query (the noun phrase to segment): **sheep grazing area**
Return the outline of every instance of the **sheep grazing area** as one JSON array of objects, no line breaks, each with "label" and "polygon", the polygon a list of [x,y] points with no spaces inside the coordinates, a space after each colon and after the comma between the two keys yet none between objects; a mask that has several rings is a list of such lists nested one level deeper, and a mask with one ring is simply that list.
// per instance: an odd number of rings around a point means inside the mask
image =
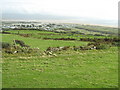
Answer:
[{"label": "sheep grazing area", "polygon": [[99,36],[87,35],[64,33],[59,33],[47,31],[27,30],[11,30],[7,31],[4,31],[8,33],[2,33],[2,82],[3,88],[118,88],[118,49],[119,45],[118,41],[120,41],[114,36]]}]

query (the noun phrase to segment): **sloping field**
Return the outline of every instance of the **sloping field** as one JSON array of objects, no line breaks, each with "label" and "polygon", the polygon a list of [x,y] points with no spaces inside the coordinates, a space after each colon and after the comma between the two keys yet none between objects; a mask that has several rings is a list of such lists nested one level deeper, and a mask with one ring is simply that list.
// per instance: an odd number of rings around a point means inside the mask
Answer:
[{"label": "sloping field", "polygon": [[[8,42],[12,44],[14,39],[24,41],[25,43],[33,48],[36,47],[40,48],[40,51],[36,53],[28,53],[30,54],[24,53],[19,53],[13,54],[3,53],[3,73],[2,77],[3,81],[3,88],[117,88],[118,86],[118,48],[114,46],[108,49],[98,50],[83,50],[75,51],[71,49],[69,50],[60,51],[55,53],[55,55],[52,55],[40,54],[49,47],[66,46],[83,46],[87,44],[89,42],[75,41],[52,40],[44,40],[41,38],[29,37],[24,37],[19,35],[11,34],[2,34],[4,42]],[[48,33],[46,36],[50,37],[49,36]],[[25,33],[23,34],[27,34],[29,33]],[[39,36],[40,37],[41,33]]]}]

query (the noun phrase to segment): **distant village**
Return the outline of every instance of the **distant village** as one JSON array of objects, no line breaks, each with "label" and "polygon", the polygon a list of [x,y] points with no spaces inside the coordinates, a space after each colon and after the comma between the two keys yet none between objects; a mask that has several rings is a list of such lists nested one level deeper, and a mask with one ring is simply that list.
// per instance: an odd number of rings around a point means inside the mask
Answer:
[{"label": "distant village", "polygon": [[47,23],[33,23],[29,22],[23,23],[15,22],[17,23],[13,22],[15,23],[2,23],[2,30],[8,30],[13,29],[11,30],[24,29],[31,29],[35,30],[33,29],[42,30],[51,30],[62,29],[65,30],[63,29],[67,30],[76,26],[75,24],[61,24]]}]

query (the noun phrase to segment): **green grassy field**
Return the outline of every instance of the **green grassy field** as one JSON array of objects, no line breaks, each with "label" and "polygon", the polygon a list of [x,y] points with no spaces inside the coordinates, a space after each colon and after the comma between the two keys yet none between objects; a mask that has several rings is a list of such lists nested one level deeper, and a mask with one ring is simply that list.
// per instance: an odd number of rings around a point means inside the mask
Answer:
[{"label": "green grassy field", "polygon": [[[9,30],[11,31],[6,31],[14,34],[17,34],[19,31],[19,34],[31,34],[31,37],[42,39],[43,38],[62,38],[60,37],[65,38],[73,38],[79,40],[81,38],[107,38],[105,37],[109,38],[116,37],[114,36],[110,37],[112,36],[100,36],[86,35],[75,34],[69,33],[64,34],[58,33],[45,31],[41,31],[31,30]],[[92,34],[95,32],[91,32]],[[76,31],[76,30],[75,29],[75,31]],[[85,33],[85,30],[84,31]]]},{"label": "green grassy field", "polygon": [[[60,41],[54,40],[43,40],[42,38],[44,37],[56,38],[57,37],[67,37],[68,34],[60,35],[57,33],[51,32],[35,31],[23,30],[19,32],[25,34],[32,34],[32,36],[30,37],[25,37],[13,34],[2,34],[3,38],[3,41],[6,42],[12,43],[13,39],[20,40],[24,41],[28,46],[29,44],[32,48],[35,47],[39,47],[41,52],[34,53],[28,54],[23,53],[11,54],[3,53],[3,72],[2,76],[3,82],[3,88],[117,88],[118,86],[118,48],[114,46],[109,49],[101,50],[89,50],[81,51],[83,50],[76,51],[72,50],[62,51],[56,52],[56,56],[50,55],[41,55],[41,53],[49,47],[66,46],[81,46],[89,44],[87,43],[89,42],[75,41],[66,41],[58,40]],[[17,31],[8,31],[13,33],[17,33]],[[73,35],[72,38],[75,38],[76,35]],[[56,34],[52,36],[50,34]],[[36,38],[37,37],[43,37],[41,38]],[[41,35],[41,33],[43,34],[45,35]]]},{"label": "green grassy field", "polygon": [[48,40],[44,40],[30,37],[27,37],[27,38],[16,35],[7,34],[3,34],[5,35],[2,35],[3,39],[3,41],[11,43],[13,43],[13,41],[14,39],[23,40],[26,44],[31,46],[32,47],[39,47],[42,51],[46,49],[50,46],[52,47],[63,46],[75,46],[73,45],[77,46],[81,45],[85,45],[89,42],[72,41],[62,41]]}]

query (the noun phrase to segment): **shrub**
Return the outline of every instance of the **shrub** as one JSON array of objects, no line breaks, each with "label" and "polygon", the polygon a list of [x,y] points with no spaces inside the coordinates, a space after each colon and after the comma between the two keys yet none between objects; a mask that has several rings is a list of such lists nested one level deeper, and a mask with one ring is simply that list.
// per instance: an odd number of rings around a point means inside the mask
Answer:
[{"label": "shrub", "polygon": [[22,47],[31,47],[27,45],[21,40],[14,40],[13,42],[20,45]]},{"label": "shrub", "polygon": [[88,46],[91,46],[92,45],[96,47],[96,49],[108,49],[111,45],[111,44],[103,42],[104,43],[100,43],[94,42],[96,43],[88,43],[87,47]]},{"label": "shrub", "polygon": [[120,42],[113,42],[112,45],[115,46],[120,46]]},{"label": "shrub", "polygon": [[10,43],[4,42],[0,42],[1,47],[6,49],[11,47]]},{"label": "shrub", "polygon": [[96,49],[106,49],[110,48],[110,45],[109,44],[105,44],[101,43],[97,45],[96,44]]},{"label": "shrub", "polygon": [[13,42],[17,43],[15,44],[25,45],[25,43],[21,40],[14,40]]}]

